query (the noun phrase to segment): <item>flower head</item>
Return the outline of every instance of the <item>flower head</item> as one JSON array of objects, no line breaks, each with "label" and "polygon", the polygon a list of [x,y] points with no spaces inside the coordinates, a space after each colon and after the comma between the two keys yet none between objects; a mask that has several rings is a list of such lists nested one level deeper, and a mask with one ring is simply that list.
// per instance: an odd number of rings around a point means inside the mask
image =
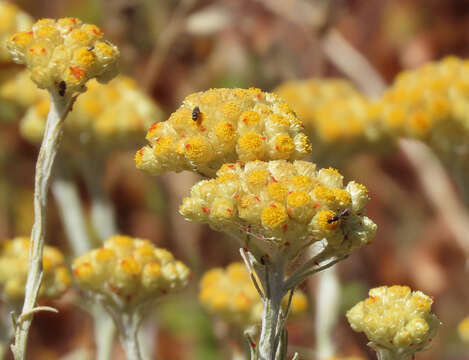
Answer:
[{"label": "flower head", "polygon": [[[2,243],[0,254],[0,283],[3,288],[3,295],[8,301],[15,302],[22,302],[25,294],[25,287],[29,263],[29,239],[25,237],[18,237]],[[63,255],[58,249],[45,245],[43,255],[43,278],[41,287],[39,293],[39,297],[57,297],[64,293],[71,283],[71,278],[68,270],[65,265]]]},{"label": "flower head", "polygon": [[359,151],[374,150],[380,150],[383,146],[384,138],[377,119],[375,108],[372,102],[359,93],[352,84],[344,80],[336,79],[307,79],[309,80],[289,81],[279,86],[275,91],[292,106],[305,126],[305,132],[312,142],[312,157],[317,161],[326,164],[337,164]]},{"label": "flower head", "polygon": [[311,145],[306,136],[301,132],[303,126],[287,103],[274,94],[266,93],[258,89],[212,89],[207,91],[193,94],[187,97],[180,108],[165,122],[154,124],[147,133],[147,140],[151,143],[139,151],[136,156],[137,167],[156,175],[169,171],[193,170],[209,177],[213,177],[221,165],[228,162],[278,159],[293,160],[303,158],[311,152]]},{"label": "flower head", "polygon": [[102,247],[93,250],[75,259],[73,263],[73,272],[78,285],[104,303],[116,309],[124,310],[133,309],[140,305],[144,305],[159,298],[168,293],[182,289],[188,283],[190,272],[186,265],[175,259],[171,253],[164,249],[155,247],[150,241],[121,235],[116,235],[105,241]]},{"label": "flower head", "polygon": [[342,175],[336,170],[331,168],[318,170],[314,164],[304,161],[295,161],[291,163],[284,160],[277,160],[268,162],[256,161],[243,164],[226,164],[218,171],[215,179],[201,181],[193,186],[190,197],[184,198],[179,212],[189,220],[207,223],[215,229],[236,235],[242,242],[242,246],[259,255],[281,253],[290,260],[296,257],[302,249],[315,242],[326,239],[328,248],[338,253],[345,254],[369,241],[375,235],[376,225],[364,215],[365,205],[369,199],[367,189],[362,185],[352,181],[344,188]]},{"label": "flower head", "polygon": [[119,58],[119,51],[116,46],[103,39],[102,30],[97,26],[83,23],[77,18],[63,18],[58,20],[50,19],[41,19],[34,24],[31,31],[25,32],[19,32],[11,36],[7,43],[7,47],[15,62],[25,64],[30,71],[32,80],[36,83],[39,88],[43,88],[61,96],[78,92],[83,92],[87,81],[94,78],[101,82],[107,82],[117,74],[117,65]]},{"label": "flower head", "polygon": [[11,62],[11,56],[9,52],[6,47],[6,42],[11,36],[13,34],[19,31],[28,31],[33,24],[33,20],[31,16],[22,11],[15,5],[9,2],[4,1],[0,1],[0,62]]},{"label": "flower head", "polygon": [[447,57],[440,61],[428,63],[415,70],[405,71],[398,75],[392,86],[387,90],[378,104],[378,108],[383,122],[383,127],[390,133],[394,135],[411,137],[423,140],[439,153],[450,153],[463,144],[466,148],[469,128],[469,62],[455,57]]},{"label": "flower head", "polygon": [[368,299],[360,302],[347,312],[347,318],[353,330],[364,333],[377,351],[388,351],[400,355],[404,359],[425,348],[436,334],[440,324],[435,315],[430,312],[433,299],[419,291],[412,291],[408,286],[383,286],[370,290]]},{"label": "flower head", "polygon": [[[208,271],[204,274],[200,282],[200,288],[199,299],[203,306],[211,313],[221,318],[228,323],[236,325],[243,328],[253,325],[260,325],[263,306],[261,299],[251,280],[250,276],[244,264],[237,262],[229,265],[225,268],[215,268]],[[297,315],[306,311],[308,303],[306,296],[303,292],[297,290],[293,295],[290,308],[290,315]],[[283,301],[284,308],[287,302],[287,296]]]},{"label": "flower head", "polygon": [[[119,75],[108,84],[103,85],[94,80],[89,81],[87,85],[88,91],[80,96],[75,103],[64,125],[64,136],[63,145],[66,150],[73,152],[84,145],[92,147],[94,150],[101,149],[121,148],[127,144],[135,144],[153,122],[162,118],[162,112],[153,101],[138,88],[134,80],[128,77]],[[43,96],[34,106],[30,107],[20,124],[20,131],[25,138],[34,143],[39,143],[42,139],[46,123],[50,100],[47,96]]]}]

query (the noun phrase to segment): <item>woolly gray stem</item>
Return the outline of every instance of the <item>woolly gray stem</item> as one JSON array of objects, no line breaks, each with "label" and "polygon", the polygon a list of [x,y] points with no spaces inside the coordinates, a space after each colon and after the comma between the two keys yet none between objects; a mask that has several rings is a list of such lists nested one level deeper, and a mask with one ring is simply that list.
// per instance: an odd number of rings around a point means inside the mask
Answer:
[{"label": "woolly gray stem", "polygon": [[26,355],[27,342],[29,331],[33,318],[33,312],[37,299],[43,274],[42,267],[42,259],[46,228],[47,197],[54,163],[60,143],[60,137],[64,120],[70,110],[72,99],[68,96],[63,97],[51,91],[51,103],[44,135],[36,165],[34,200],[34,222],[31,234],[29,256],[29,269],[26,283],[25,296],[22,312],[15,330],[15,342],[11,347],[15,360],[25,359]]},{"label": "woolly gray stem", "polygon": [[103,180],[104,176],[105,162],[101,159],[99,155],[95,155],[93,158],[89,157],[81,161],[81,168],[87,188],[91,197],[91,217],[94,228],[99,238],[103,241],[119,232],[116,223],[115,209],[108,195],[103,187]]},{"label": "woolly gray stem", "polygon": [[380,360],[410,360],[413,356],[407,353],[401,353],[398,351],[392,351],[389,349],[383,347],[373,342],[369,342],[367,345],[375,350],[377,355],[377,359]]},{"label": "woolly gray stem", "polygon": [[332,341],[332,329],[337,321],[339,310],[339,303],[340,287],[336,267],[330,267],[330,268],[318,274],[318,286],[315,293],[316,301],[316,321],[315,325],[317,342],[316,340],[316,350],[318,359],[326,359],[331,358],[335,353],[335,347]]},{"label": "woolly gray stem", "polygon": [[141,314],[137,311],[127,312],[122,312],[118,313],[112,310],[111,309],[111,314],[117,327],[119,331],[119,336],[123,347],[125,351],[127,360],[143,360],[140,349],[138,332],[140,327],[142,318]]},{"label": "woolly gray stem", "polygon": [[285,294],[284,287],[285,265],[283,259],[279,258],[265,265],[264,277],[259,276],[263,285],[265,297],[263,301],[264,305],[262,316],[261,331],[259,342],[258,360],[277,360],[278,349],[282,344],[276,343],[276,339],[283,333],[283,328],[280,321],[281,317],[281,303]]},{"label": "woolly gray stem", "polygon": [[79,256],[93,248],[92,244],[86,230],[86,223],[82,208],[82,205],[79,193],[75,182],[68,177],[60,166],[60,162],[59,161],[57,172],[51,187],[55,200],[57,204],[66,235],[72,248],[74,256]]},{"label": "woolly gray stem", "polygon": [[[70,243],[75,257],[79,256],[93,248],[93,244],[86,230],[86,224],[85,217],[83,213],[83,206],[75,182],[66,175],[64,169],[60,166],[61,162],[58,160],[57,172],[51,187],[55,199],[59,209],[65,232]],[[115,328],[111,318],[104,310],[100,304],[93,304],[90,311],[93,318],[96,343],[96,360],[110,360],[115,334]]]}]

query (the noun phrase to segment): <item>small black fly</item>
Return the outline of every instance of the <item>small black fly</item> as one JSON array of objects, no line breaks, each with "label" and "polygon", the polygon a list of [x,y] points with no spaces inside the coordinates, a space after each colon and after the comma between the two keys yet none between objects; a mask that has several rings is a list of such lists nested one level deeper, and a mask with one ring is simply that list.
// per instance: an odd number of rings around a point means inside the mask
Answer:
[{"label": "small black fly", "polygon": [[199,106],[195,106],[192,112],[192,120],[195,121],[199,120],[200,112],[201,114]]},{"label": "small black fly", "polygon": [[94,50],[95,47],[92,45],[88,47],[87,50],[90,51]]},{"label": "small black fly", "polygon": [[344,217],[348,216],[350,213],[350,209],[347,208],[345,209],[337,215],[336,215],[331,218],[327,220],[328,224],[330,224],[334,222],[338,221]]},{"label": "small black fly", "polygon": [[63,97],[65,95],[66,89],[66,85],[65,81],[61,81],[58,86],[58,91],[59,95]]}]

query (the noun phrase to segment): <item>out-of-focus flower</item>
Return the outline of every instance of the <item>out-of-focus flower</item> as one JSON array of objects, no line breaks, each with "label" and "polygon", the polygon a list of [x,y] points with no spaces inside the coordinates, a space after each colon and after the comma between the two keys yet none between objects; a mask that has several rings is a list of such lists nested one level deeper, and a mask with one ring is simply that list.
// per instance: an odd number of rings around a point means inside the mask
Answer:
[{"label": "out-of-focus flower", "polygon": [[429,63],[415,70],[405,71],[398,75],[394,83],[383,96],[378,105],[378,111],[382,114],[383,126],[391,133],[398,136],[407,136],[417,138],[425,141],[437,151],[453,154],[455,148],[463,143],[467,144],[467,134],[469,127],[469,61],[450,56],[440,61]]},{"label": "out-of-focus flower", "polygon": [[[88,91],[78,97],[64,125],[64,133],[63,146],[66,151],[72,152],[89,145],[93,150],[115,148],[121,148],[129,144],[135,144],[154,121],[162,119],[162,112],[152,100],[139,89],[135,81],[128,77],[119,75],[108,84],[103,85],[92,79],[87,83]],[[21,122],[20,129],[23,136],[31,142],[40,143],[44,132],[50,101],[48,97],[44,96],[37,103],[28,110]],[[15,91],[22,91],[19,87]]]},{"label": "out-of-focus flower", "polygon": [[6,46],[6,42],[11,36],[13,34],[19,31],[30,31],[34,21],[32,17],[21,10],[15,5],[9,2],[4,1],[0,1],[0,62],[12,62],[11,56]]},{"label": "out-of-focus flower", "polygon": [[29,74],[29,71],[25,70],[19,72],[0,84],[0,100],[13,104],[24,109],[33,105],[40,100],[45,98],[47,94],[45,90],[38,89],[36,85],[32,81]]},{"label": "out-of-focus flower", "polygon": [[242,89],[214,89],[193,94],[187,97],[180,108],[165,122],[155,123],[147,133],[147,139],[151,144],[142,148],[136,155],[137,167],[156,175],[169,171],[193,170],[209,177],[213,177],[222,164],[239,161],[266,160],[264,161],[280,159],[291,160],[303,158],[311,152],[311,144],[302,130],[303,126],[289,105],[276,95],[252,88],[248,90]]},{"label": "out-of-focus flower", "polygon": [[409,359],[413,354],[426,348],[432,338],[436,335],[440,322],[435,315],[430,312],[433,299],[419,291],[412,292],[408,286],[383,286],[369,290],[369,297],[365,300],[360,302],[347,312],[347,318],[353,330],[364,333],[370,341],[370,345],[378,352],[385,352],[393,355],[389,359]]},{"label": "out-of-focus flower", "polygon": [[107,82],[117,74],[117,67],[120,54],[118,48],[109,42],[103,39],[103,33],[101,29],[94,25],[82,23],[78,18],[63,18],[58,20],[50,19],[40,19],[32,26],[32,30],[27,32],[19,32],[11,36],[7,43],[7,47],[15,62],[25,64],[30,71],[32,80],[36,83],[39,88],[47,89],[53,93],[60,95],[79,93],[85,91],[85,85],[88,80],[94,78],[103,83]]},{"label": "out-of-focus flower", "polygon": [[469,343],[469,316],[468,316],[461,321],[458,326],[458,332],[459,336],[463,342],[468,343]]},{"label": "out-of-focus flower", "polygon": [[[226,269],[220,268],[215,268],[208,271],[203,275],[200,284],[200,288],[199,299],[203,306],[211,313],[229,323],[244,329],[252,325],[260,325],[263,306],[261,299],[251,280],[250,276],[244,264],[237,262],[229,264]],[[293,295],[290,308],[290,314],[294,316],[305,312],[307,308],[308,304],[307,298],[303,292],[297,290]],[[286,296],[283,301],[284,308],[288,300]]]},{"label": "out-of-focus flower", "polygon": [[[29,239],[25,237],[18,237],[4,242],[0,251],[0,283],[3,288],[3,295],[8,302],[22,302],[25,294],[25,287],[29,263]],[[46,245],[44,248],[42,264],[43,264],[43,278],[41,287],[39,293],[39,297],[57,297],[64,293],[71,283],[71,277],[68,270],[65,265],[63,254],[57,249]]]},{"label": "out-of-focus flower", "polygon": [[73,270],[74,276],[79,286],[107,306],[117,311],[131,311],[154,301],[166,294],[182,289],[188,283],[190,272],[186,265],[175,259],[171,253],[164,249],[155,247],[150,241],[121,235],[117,235],[106,240],[101,248],[95,249],[75,259],[73,263]]},{"label": "out-of-focus flower", "polygon": [[377,119],[376,109],[373,103],[358,92],[352,84],[344,80],[336,79],[307,79],[309,80],[289,81],[279,86],[275,91],[292,106],[305,126],[305,132],[312,142],[312,159],[322,164],[332,164],[337,165],[346,160],[356,153],[366,151],[377,151],[382,149],[386,143],[385,138],[380,130],[380,125]]},{"label": "out-of-focus flower", "polygon": [[343,176],[333,168],[317,170],[315,164],[304,161],[296,161],[292,163],[282,160],[267,162],[257,161],[249,162],[244,165],[237,164],[226,164],[218,171],[215,179],[201,181],[193,186],[190,197],[185,198],[180,208],[180,213],[191,221],[207,223],[214,229],[235,235],[245,247],[259,258],[266,255],[275,258],[279,252],[288,260],[292,260],[305,248],[315,242],[326,239],[328,248],[338,254],[345,254],[371,240],[376,231],[376,225],[364,215],[364,208],[369,198],[366,187],[353,181],[343,187]]}]

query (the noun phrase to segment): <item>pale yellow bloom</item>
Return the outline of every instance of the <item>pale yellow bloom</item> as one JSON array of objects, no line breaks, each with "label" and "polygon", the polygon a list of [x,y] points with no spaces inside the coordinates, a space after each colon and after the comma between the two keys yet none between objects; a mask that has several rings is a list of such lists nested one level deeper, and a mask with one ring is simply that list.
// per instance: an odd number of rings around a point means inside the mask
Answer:
[{"label": "pale yellow bloom", "polygon": [[19,31],[29,31],[33,24],[33,18],[21,10],[15,5],[9,2],[4,1],[0,1],[0,62],[12,62],[11,56],[6,47],[6,42],[10,37],[10,36]]},{"label": "pale yellow bloom", "polygon": [[[215,268],[208,271],[203,275],[200,284],[199,300],[207,311],[227,322],[227,323],[234,324],[242,328],[260,324],[263,306],[261,299],[252,282],[249,274],[244,264],[238,262],[229,264],[226,268]],[[294,316],[303,313],[307,310],[308,302],[305,294],[298,289],[293,295],[290,310],[290,314]],[[287,296],[282,301],[285,308],[288,296]]]},{"label": "pale yellow bloom", "polygon": [[267,162],[257,161],[249,162],[244,165],[237,164],[226,164],[218,171],[215,179],[201,181],[193,186],[190,197],[185,198],[180,207],[180,213],[189,220],[207,223],[214,229],[230,233],[240,239],[242,247],[246,247],[255,254],[272,254],[280,252],[289,259],[295,258],[302,249],[315,242],[326,239],[328,247],[340,254],[345,254],[371,240],[376,230],[376,225],[364,215],[364,207],[369,198],[366,187],[355,182],[351,182],[344,188],[342,175],[335,169],[317,169],[313,163],[302,161],[287,162],[281,159]]},{"label": "pale yellow bloom", "polygon": [[32,80],[36,83],[39,88],[47,89],[61,96],[85,91],[85,85],[87,81],[93,78],[105,83],[114,77],[117,73],[117,67],[120,54],[116,46],[103,39],[102,30],[97,26],[83,23],[77,18],[63,18],[58,20],[50,19],[40,19],[32,26],[32,30],[27,32],[19,32],[11,36],[7,43],[7,47],[14,61],[25,65],[30,71]]},{"label": "pale yellow bloom", "polygon": [[[122,148],[126,145],[135,144],[153,122],[162,119],[162,112],[152,100],[139,89],[135,81],[127,76],[120,75],[107,84],[101,84],[94,80],[89,81],[87,85],[89,91],[79,96],[64,125],[63,146],[66,151],[72,152],[89,145],[93,150]],[[32,143],[40,143],[44,132],[50,101],[47,96],[43,96],[37,103],[28,110],[21,122],[20,127],[21,134]],[[18,87],[17,92],[22,91]]]},{"label": "pale yellow bloom", "polygon": [[431,311],[433,300],[428,296],[419,291],[412,291],[409,287],[396,285],[391,287],[383,286],[369,290],[369,297],[365,300],[360,302],[347,312],[347,318],[352,328],[358,332],[364,332],[375,348],[381,348],[406,357],[424,349],[435,335],[440,325],[439,321]]},{"label": "pale yellow bloom", "polygon": [[359,93],[352,84],[344,80],[331,78],[327,79],[312,78],[312,79],[285,82],[274,91],[289,103],[305,126],[304,130],[312,142],[312,156],[314,161],[324,164],[339,164],[357,152],[368,151],[377,151],[386,146],[386,138],[380,129],[374,104]]},{"label": "pale yellow bloom", "polygon": [[193,94],[187,97],[180,108],[165,122],[155,123],[146,134],[150,145],[143,147],[136,155],[136,166],[155,175],[168,171],[192,170],[209,177],[213,177],[222,164],[235,161],[270,160],[282,159],[289,160],[302,159],[311,152],[311,145],[306,136],[302,131],[303,125],[298,119],[288,104],[275,95],[256,89],[213,89]]},{"label": "pale yellow bloom", "polygon": [[171,253],[164,249],[155,247],[150,241],[117,234],[105,241],[102,247],[93,250],[75,259],[73,263],[73,273],[79,286],[107,304],[120,309],[132,309],[140,305],[144,305],[153,301],[168,293],[180,290],[188,283],[190,272],[186,265],[175,259]]},{"label": "pale yellow bloom", "polygon": [[[25,287],[29,263],[29,239],[25,237],[18,237],[11,240],[8,240],[3,243],[0,252],[0,283],[3,288],[3,295],[8,301],[15,302],[22,302],[25,294]],[[57,297],[64,293],[70,285],[71,281],[71,277],[68,270],[65,265],[64,257],[58,249],[49,246],[45,246],[43,256],[43,275],[42,284],[39,293],[39,297]]]}]

